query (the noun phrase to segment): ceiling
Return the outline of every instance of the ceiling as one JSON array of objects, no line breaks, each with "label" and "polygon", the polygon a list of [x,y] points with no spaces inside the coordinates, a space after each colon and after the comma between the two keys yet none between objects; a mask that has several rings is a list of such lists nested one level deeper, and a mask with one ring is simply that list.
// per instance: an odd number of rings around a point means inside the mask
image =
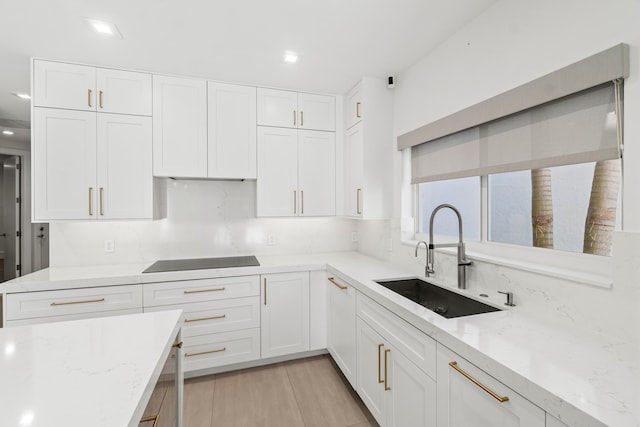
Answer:
[{"label": "ceiling", "polygon": [[[362,75],[379,76],[404,70],[498,0],[229,0],[225,1],[213,0],[101,0],[0,0],[0,129],[13,129],[17,133],[10,138],[29,144],[30,103],[13,96],[10,92],[29,92],[30,56],[34,57],[206,78],[225,81],[337,94],[345,93]],[[94,33],[87,22],[87,17],[115,23],[123,35],[123,39],[107,39]],[[282,61],[285,50],[299,52],[300,60],[295,66]]]}]

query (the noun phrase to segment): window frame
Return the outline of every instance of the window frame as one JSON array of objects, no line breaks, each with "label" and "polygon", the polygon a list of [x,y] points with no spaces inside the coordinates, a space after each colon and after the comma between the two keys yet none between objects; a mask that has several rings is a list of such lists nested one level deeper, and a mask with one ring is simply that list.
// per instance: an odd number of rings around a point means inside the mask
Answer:
[{"label": "window frame", "polygon": [[[603,256],[544,248],[531,247],[488,240],[488,176],[483,174],[480,178],[480,229],[481,241],[465,240],[467,258],[484,263],[492,264],[566,280],[577,283],[606,288],[612,288],[613,263],[612,256]],[[409,184],[412,186],[414,219],[413,241],[404,242],[412,246],[422,240],[428,242],[429,237],[428,232],[420,232],[420,195],[419,184]],[[434,239],[438,242],[454,242],[456,238],[440,235],[434,233]],[[456,248],[439,248],[434,251],[455,255]],[[624,183],[621,176],[621,192]]]}]

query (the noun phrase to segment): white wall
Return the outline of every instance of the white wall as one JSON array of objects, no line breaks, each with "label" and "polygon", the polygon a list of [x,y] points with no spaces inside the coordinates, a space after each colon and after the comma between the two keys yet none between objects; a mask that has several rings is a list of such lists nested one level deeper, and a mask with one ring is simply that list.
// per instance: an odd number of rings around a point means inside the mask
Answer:
[{"label": "white wall", "polygon": [[[622,42],[631,45],[631,75],[625,82],[624,228],[626,232],[616,234],[614,242],[613,272],[602,271],[613,276],[613,289],[599,288],[493,264],[476,262],[469,272],[471,288],[514,291],[519,309],[547,313],[589,330],[612,335],[625,340],[638,340],[637,327],[640,322],[640,314],[635,314],[640,303],[640,277],[637,266],[640,262],[640,234],[632,231],[640,231],[640,121],[636,120],[640,112],[639,50],[640,44],[640,3],[636,0],[541,0],[533,2],[522,0],[501,0],[406,71],[397,74],[397,86],[394,92],[394,132],[396,136],[448,115]],[[418,275],[424,275],[424,250],[415,259],[413,247],[401,244],[401,234],[412,229],[411,191],[401,185],[406,179],[407,171],[399,153],[395,159],[395,183],[394,218],[390,221],[364,221],[359,224],[360,251],[410,268]],[[437,253],[436,277],[455,287],[456,279],[455,257]]]},{"label": "white wall", "polygon": [[[351,242],[351,233],[358,228],[354,220],[335,218],[255,218],[255,181],[225,181],[179,180],[169,181],[167,191],[167,218],[158,221],[82,222],[56,222],[50,224],[50,266],[59,266],[149,262],[161,259],[243,255],[252,254],[285,254],[353,250],[357,249],[357,244]],[[115,249],[114,253],[104,253],[104,240],[115,240]],[[267,238],[270,234],[275,238],[275,245],[267,245]]]}]

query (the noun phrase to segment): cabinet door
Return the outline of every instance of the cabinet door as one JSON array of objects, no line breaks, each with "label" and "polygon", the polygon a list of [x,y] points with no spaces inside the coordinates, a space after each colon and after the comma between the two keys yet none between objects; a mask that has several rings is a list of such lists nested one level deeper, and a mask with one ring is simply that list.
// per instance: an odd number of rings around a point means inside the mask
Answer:
[{"label": "cabinet door", "polygon": [[386,418],[388,426],[397,427],[434,427],[436,423],[436,382],[413,363],[393,346],[389,351],[382,355],[383,363],[387,363],[387,382],[390,389],[386,396]]},{"label": "cabinet door", "polygon": [[261,351],[262,358],[291,354],[309,350],[309,272],[304,272],[262,275],[263,286],[262,293],[261,326]]},{"label": "cabinet door", "polygon": [[205,81],[183,78],[153,75],[153,175],[158,176],[181,177],[207,177],[207,94]]},{"label": "cabinet door", "polygon": [[33,68],[34,90],[33,98],[34,106],[91,111],[96,111],[97,96],[95,92],[96,82],[96,69],[93,67],[57,62],[38,60],[34,60]]},{"label": "cabinet door", "polygon": [[309,131],[298,131],[298,187],[300,195],[300,207],[299,212],[301,216],[331,216],[335,214],[335,133],[331,132]]},{"label": "cabinet door", "polygon": [[362,120],[362,85],[358,83],[345,97],[345,111],[346,117],[345,124],[347,130]]},{"label": "cabinet door", "polygon": [[97,110],[101,112],[151,116],[152,114],[152,74],[111,69],[98,68],[96,73],[97,79]]},{"label": "cabinet door", "polygon": [[256,179],[256,87],[208,82],[208,176],[211,178]]},{"label": "cabinet door", "polygon": [[298,216],[299,195],[297,189],[298,167],[297,142],[297,131],[294,129],[258,127],[257,145],[258,155],[257,193],[257,216]]},{"label": "cabinet door", "polygon": [[327,305],[328,309],[327,318],[327,349],[344,375],[356,390],[356,374],[356,290],[352,286],[338,278],[330,277],[327,281],[328,290],[327,299],[328,297]]},{"label": "cabinet door", "polygon": [[[437,364],[437,411],[438,427],[467,427],[472,425],[479,427],[545,427],[545,412],[483,371],[443,346],[438,345]],[[449,364],[455,361],[455,366],[495,393],[500,397],[508,397],[507,401],[501,402],[467,378]]]},{"label": "cabinet door", "polygon": [[303,93],[298,93],[298,104],[299,114],[298,127],[302,129],[330,131],[335,131],[335,97],[331,96]]},{"label": "cabinet door", "polygon": [[361,217],[363,212],[363,184],[364,178],[363,155],[363,132],[362,123],[359,123],[347,131],[345,142],[345,182],[346,186],[345,193],[345,215],[353,217]]},{"label": "cabinet door", "polygon": [[260,126],[270,126],[294,128],[298,126],[298,109],[297,102],[298,96],[297,92],[259,88],[257,90],[257,124]]},{"label": "cabinet door", "polygon": [[98,155],[97,185],[98,189],[98,218],[105,219],[153,219],[152,139],[152,117],[135,116],[115,114],[98,114],[98,129],[97,133]]},{"label": "cabinet door", "polygon": [[365,322],[358,318],[357,321],[357,377],[358,393],[367,407],[378,423],[382,426],[386,426],[386,419],[385,402],[387,389],[385,391],[385,376],[388,372],[383,365],[385,356],[385,350],[389,348],[381,336],[376,332]]},{"label": "cabinet door", "polygon": [[93,219],[97,217],[96,160],[96,113],[42,108],[34,108],[35,119],[34,128],[33,161],[32,169],[34,180],[34,219],[42,221],[62,219],[76,220],[83,219]]}]

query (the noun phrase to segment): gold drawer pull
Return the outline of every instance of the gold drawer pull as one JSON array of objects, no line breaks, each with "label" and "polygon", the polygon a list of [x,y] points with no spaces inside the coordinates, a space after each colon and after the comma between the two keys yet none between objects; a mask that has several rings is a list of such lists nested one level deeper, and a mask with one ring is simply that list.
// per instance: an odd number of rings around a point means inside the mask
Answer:
[{"label": "gold drawer pull", "polygon": [[390,349],[386,349],[384,353],[384,385],[385,391],[387,391],[391,390],[391,387],[388,387],[387,381],[388,379],[387,369],[388,361],[388,355],[391,351]]},{"label": "gold drawer pull", "polygon": [[194,290],[184,291],[184,294],[203,293],[206,292],[211,292],[224,291],[225,289],[225,287],[220,287],[222,288],[217,288],[198,290]]},{"label": "gold drawer pull", "polygon": [[182,348],[183,344],[183,341],[181,341],[172,345],[172,348]]},{"label": "gold drawer pull", "polygon": [[141,419],[139,424],[141,424],[147,422],[154,421],[152,427],[156,427],[157,424],[159,419],[159,415],[154,415],[156,416],[151,416],[145,417]]},{"label": "gold drawer pull", "polygon": [[90,89],[89,88],[87,93],[88,95],[88,107],[92,108],[91,98],[92,100],[92,90]]},{"label": "gold drawer pull", "polygon": [[193,353],[187,353],[186,352],[185,357],[190,357],[207,354],[222,352],[226,351],[226,347],[221,348],[223,349],[219,349],[201,352]]},{"label": "gold drawer pull", "polygon": [[361,205],[361,194],[362,190],[361,188],[357,188],[356,195],[357,195],[357,199],[356,212],[357,215],[361,215],[362,214]]},{"label": "gold drawer pull", "polygon": [[53,302],[52,301],[51,306],[56,306],[71,305],[75,304],[94,303],[101,302],[105,301],[105,298],[99,298],[101,299],[85,300],[79,301],[59,302]]},{"label": "gold drawer pull", "polygon": [[383,383],[384,381],[381,377],[381,360],[380,351],[383,346],[384,348],[384,344],[378,344],[378,383]]},{"label": "gold drawer pull", "polygon": [[360,107],[361,103],[360,102],[356,102],[356,116],[357,118],[361,118],[360,111]]},{"label": "gold drawer pull", "polygon": [[100,109],[103,109],[103,91],[99,91],[99,105]]},{"label": "gold drawer pull", "polygon": [[222,315],[215,316],[209,317],[200,318],[190,319],[184,319],[185,323],[203,321],[215,319],[221,319],[226,317],[226,315],[224,314]]},{"label": "gold drawer pull", "polygon": [[329,277],[328,280],[329,281],[336,286],[342,290],[344,290],[348,289],[348,286],[344,286],[335,281],[335,278],[333,277]]},{"label": "gold drawer pull", "polygon": [[458,366],[456,361],[453,361],[448,364],[466,378],[486,392],[499,402],[504,403],[510,399],[506,396],[500,396],[481,383],[466,372],[460,368]]}]

